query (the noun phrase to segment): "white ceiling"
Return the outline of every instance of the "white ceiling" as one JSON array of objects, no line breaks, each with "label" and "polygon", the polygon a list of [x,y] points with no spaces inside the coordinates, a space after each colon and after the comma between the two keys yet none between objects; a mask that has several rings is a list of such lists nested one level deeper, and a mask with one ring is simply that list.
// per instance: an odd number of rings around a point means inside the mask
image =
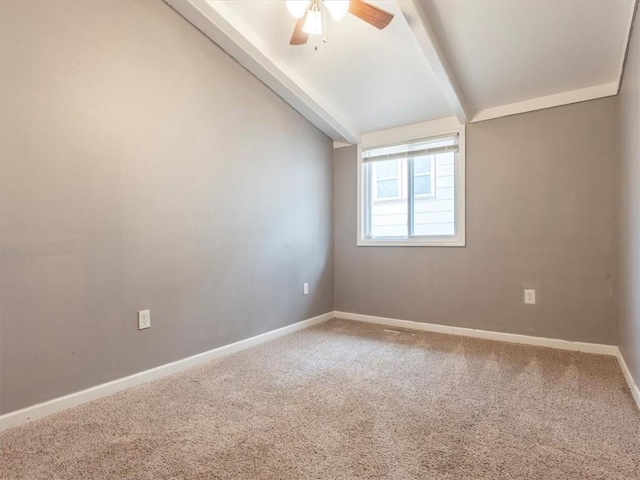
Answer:
[{"label": "white ceiling", "polygon": [[380,31],[352,15],[348,15],[340,22],[327,21],[328,34],[326,45],[312,36],[306,45],[290,46],[289,42],[296,20],[288,14],[283,1],[249,0],[227,0],[228,7],[268,46],[270,56],[277,64],[294,71],[322,96],[325,102],[351,121],[360,133],[384,129],[394,126],[436,119],[451,115],[451,110],[441,91],[429,65],[399,9],[396,1],[370,1],[396,16],[387,28]]},{"label": "white ceiling", "polygon": [[635,0],[372,0],[368,2],[396,14],[388,28],[381,31],[348,14],[341,22],[328,21],[328,41],[326,45],[311,35],[306,46],[291,46],[287,44],[296,21],[288,13],[282,0],[165,0],[334,140],[355,143],[366,133],[456,116],[460,122],[473,121],[617,94]]},{"label": "white ceiling", "polygon": [[628,27],[633,1],[617,0],[493,0],[489,1],[421,0],[425,10],[469,106],[473,111],[617,81],[628,34]]}]

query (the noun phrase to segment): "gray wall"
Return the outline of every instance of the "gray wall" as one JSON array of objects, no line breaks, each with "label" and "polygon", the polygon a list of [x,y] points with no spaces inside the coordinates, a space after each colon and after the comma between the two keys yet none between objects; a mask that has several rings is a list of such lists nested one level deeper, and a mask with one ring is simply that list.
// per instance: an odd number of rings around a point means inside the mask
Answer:
[{"label": "gray wall", "polygon": [[640,24],[636,15],[634,32],[631,38],[619,100],[620,119],[619,124],[621,137],[620,200],[621,209],[620,218],[620,308],[619,339],[620,349],[637,384],[640,384]]},{"label": "gray wall", "polygon": [[[321,314],[332,310],[332,142],[160,0],[139,2],[1,2],[1,103],[2,141],[1,226],[1,412],[6,412],[53,398]],[[151,308],[152,329],[137,332],[137,310]],[[310,281],[311,295],[302,296],[302,282]]]},{"label": "gray wall", "polygon": [[[467,244],[466,248],[403,247],[356,247],[356,148],[351,146],[334,152],[334,198],[335,310],[425,322],[580,341],[616,344],[616,304],[617,246],[615,235],[617,227],[615,202],[617,176],[616,97],[471,124],[467,128]],[[538,306],[523,304],[523,287],[530,285],[538,290]]]}]

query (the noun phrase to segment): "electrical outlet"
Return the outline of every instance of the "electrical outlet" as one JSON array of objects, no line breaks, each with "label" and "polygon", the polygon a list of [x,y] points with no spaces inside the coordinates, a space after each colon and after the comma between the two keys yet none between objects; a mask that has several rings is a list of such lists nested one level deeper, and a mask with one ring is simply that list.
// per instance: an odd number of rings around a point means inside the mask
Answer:
[{"label": "electrical outlet", "polygon": [[530,304],[535,305],[536,303],[536,290],[532,289],[525,289],[524,292],[524,303],[526,304]]},{"label": "electrical outlet", "polygon": [[303,285],[303,293],[304,295],[308,295],[309,293],[309,284],[305,282]]},{"label": "electrical outlet", "polygon": [[139,330],[146,329],[150,328],[151,324],[149,323],[151,322],[150,317],[150,310],[144,310],[138,312],[138,326]]}]

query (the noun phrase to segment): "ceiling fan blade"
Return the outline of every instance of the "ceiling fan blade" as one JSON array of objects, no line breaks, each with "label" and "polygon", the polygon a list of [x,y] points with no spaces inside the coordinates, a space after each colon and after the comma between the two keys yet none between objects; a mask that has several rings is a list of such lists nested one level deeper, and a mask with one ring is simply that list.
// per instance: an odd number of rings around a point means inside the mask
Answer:
[{"label": "ceiling fan blade", "polygon": [[290,41],[290,45],[302,45],[307,43],[309,35],[302,30],[306,19],[306,12],[305,15],[297,21],[292,35]]},{"label": "ceiling fan blade", "polygon": [[357,17],[379,29],[383,29],[389,24],[394,17],[394,14],[388,12],[378,7],[365,2],[361,0],[350,0],[349,12]]}]

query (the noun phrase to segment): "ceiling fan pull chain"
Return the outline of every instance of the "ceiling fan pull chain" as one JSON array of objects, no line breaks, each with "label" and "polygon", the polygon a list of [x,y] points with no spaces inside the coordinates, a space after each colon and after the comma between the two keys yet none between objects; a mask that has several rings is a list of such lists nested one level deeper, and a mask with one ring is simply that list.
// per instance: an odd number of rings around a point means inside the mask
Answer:
[{"label": "ceiling fan pull chain", "polygon": [[327,21],[326,16],[327,18],[327,12],[326,5],[323,4],[322,14],[323,24],[323,34],[322,39],[323,43],[327,44],[327,33],[328,35],[327,28]]},{"label": "ceiling fan pull chain", "polygon": [[[321,5],[319,2],[318,6],[320,7],[322,26],[322,38],[321,36],[322,43],[327,44],[327,32],[326,7],[323,1]],[[320,46],[319,42],[314,45],[314,51],[319,51]]]}]

